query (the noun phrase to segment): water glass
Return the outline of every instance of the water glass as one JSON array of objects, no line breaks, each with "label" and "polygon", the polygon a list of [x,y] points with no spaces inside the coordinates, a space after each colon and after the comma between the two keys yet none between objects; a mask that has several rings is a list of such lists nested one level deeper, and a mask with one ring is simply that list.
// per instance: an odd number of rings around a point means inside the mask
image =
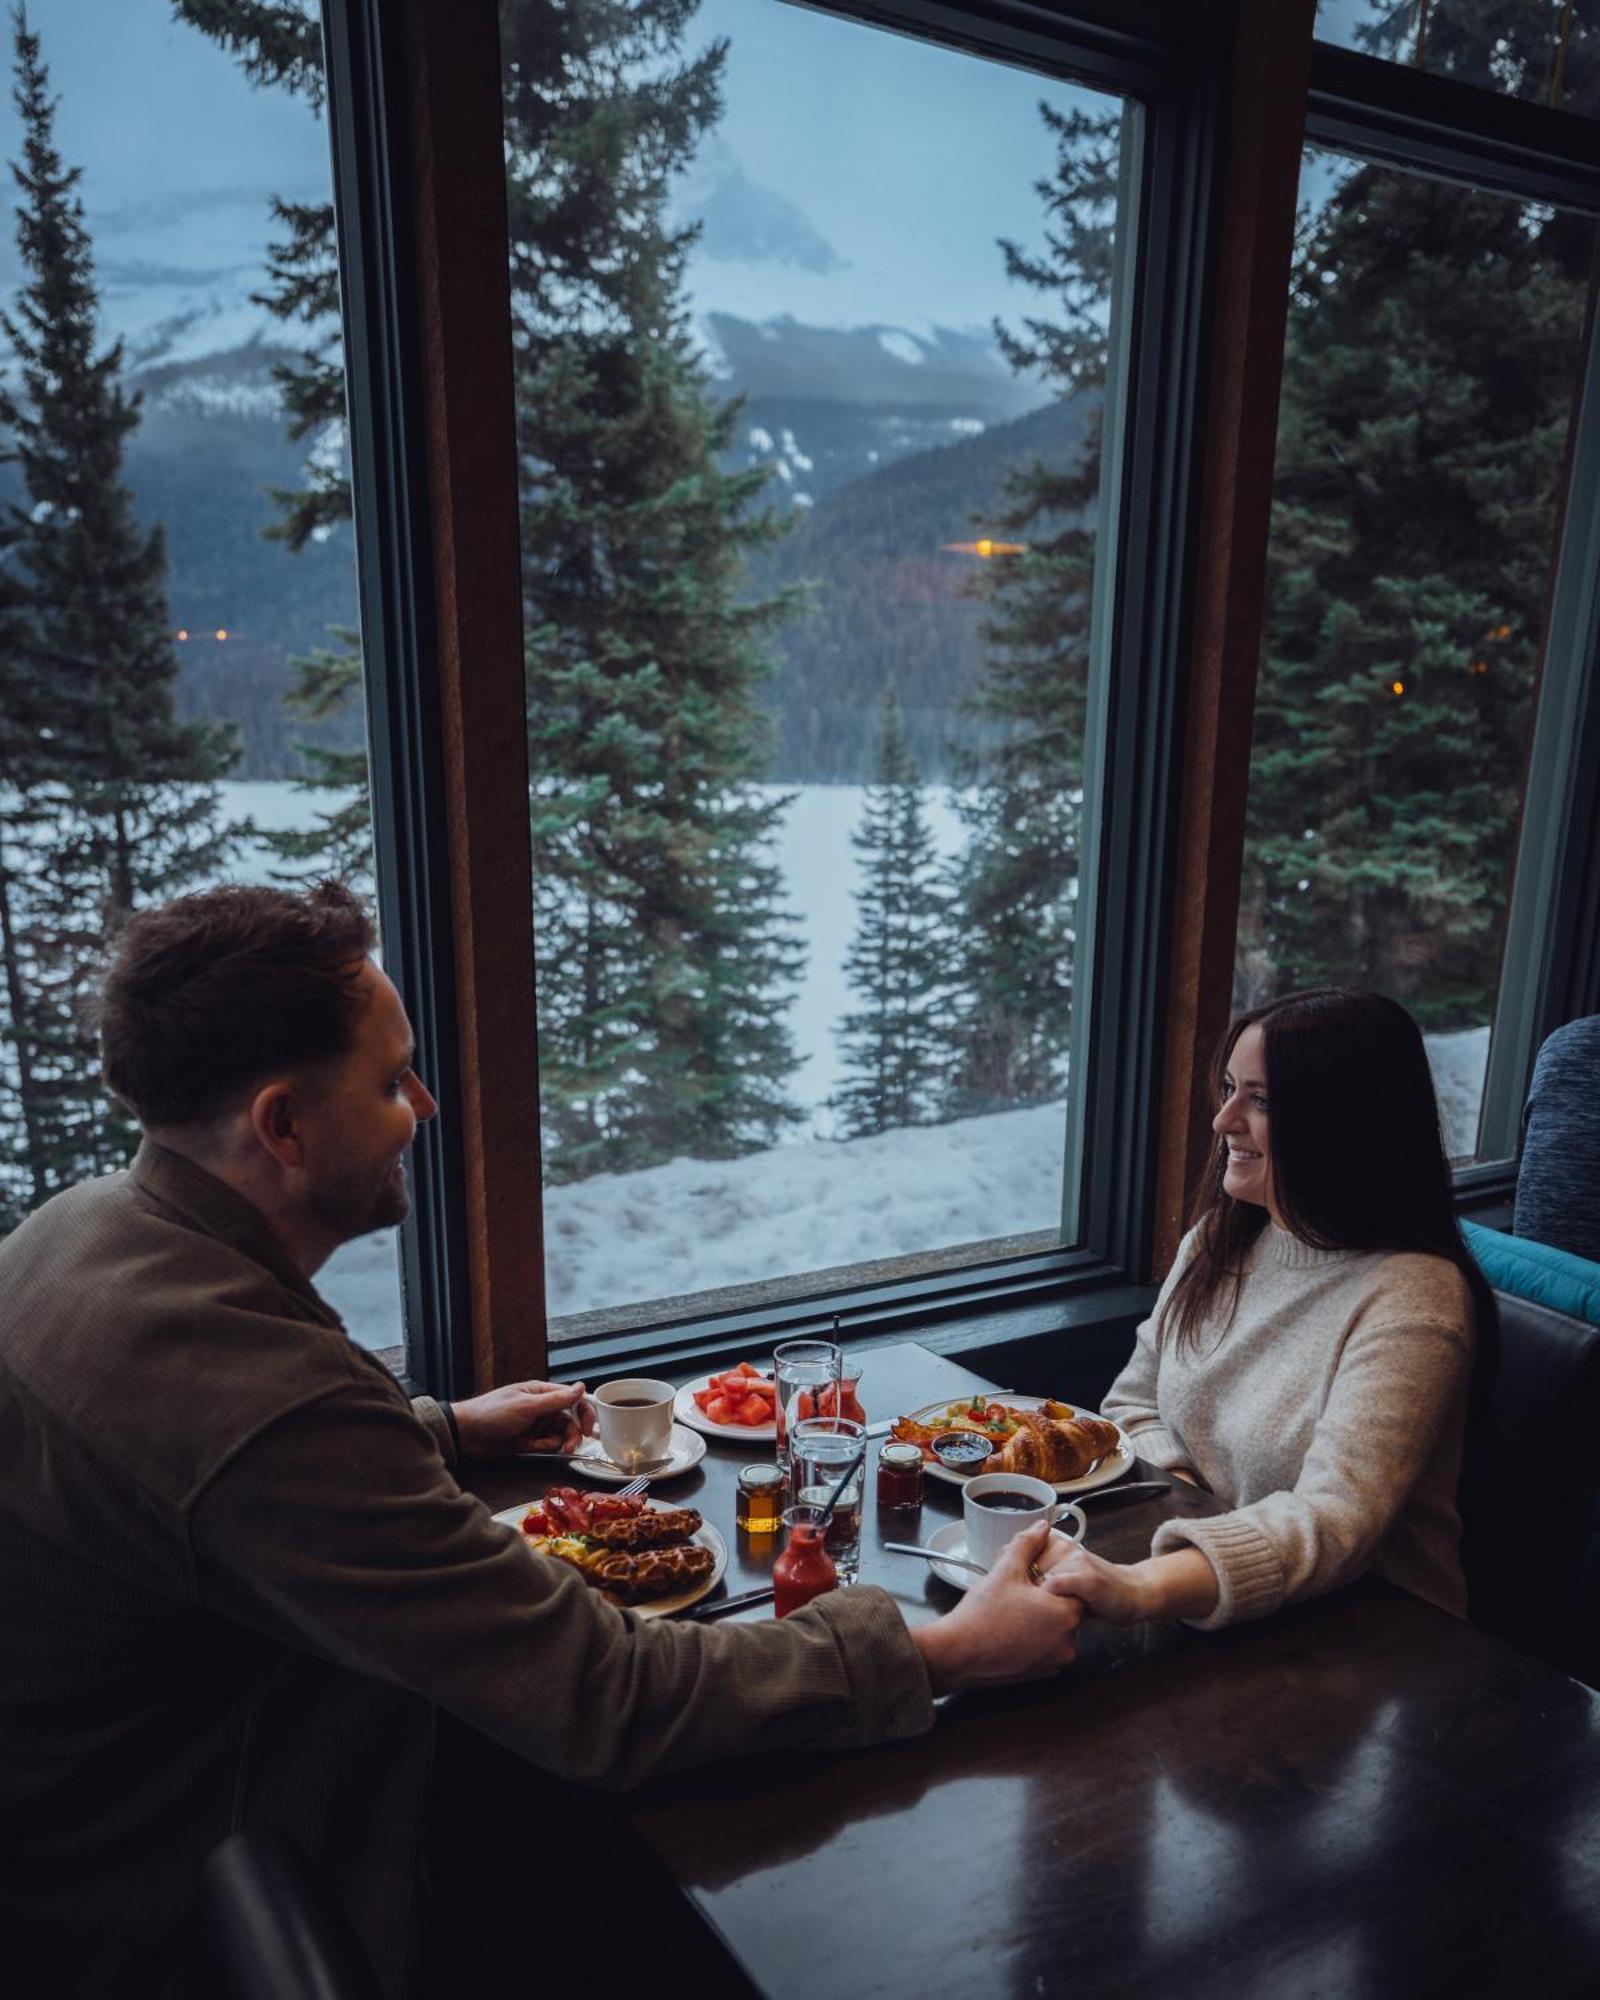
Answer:
[{"label": "water glass", "polygon": [[[834,1342],[808,1339],[787,1342],[774,1349],[774,1372],[776,1387],[776,1462],[786,1475],[790,1473],[789,1432],[793,1424],[810,1412],[815,1415],[817,1392],[827,1384],[833,1384],[837,1396],[842,1366],[841,1348]],[[811,1400],[805,1409],[798,1407],[801,1398],[809,1393]],[[791,1497],[795,1490],[790,1480]]]},{"label": "water glass", "polygon": [[865,1479],[865,1426],[854,1419],[835,1417],[815,1417],[796,1420],[791,1431],[791,1481],[797,1505],[823,1508],[853,1462],[854,1471],[838,1497],[826,1535],[826,1547],[835,1564],[841,1585],[854,1582],[859,1570]]}]

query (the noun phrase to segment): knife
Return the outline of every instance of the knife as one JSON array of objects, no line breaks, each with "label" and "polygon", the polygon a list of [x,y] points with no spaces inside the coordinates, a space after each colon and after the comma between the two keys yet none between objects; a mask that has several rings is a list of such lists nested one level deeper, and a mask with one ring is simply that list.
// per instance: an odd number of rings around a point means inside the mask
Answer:
[{"label": "knife", "polygon": [[768,1600],[774,1596],[774,1588],[771,1584],[714,1601],[708,1600],[687,1609],[679,1615],[682,1620],[696,1620],[710,1618]]}]

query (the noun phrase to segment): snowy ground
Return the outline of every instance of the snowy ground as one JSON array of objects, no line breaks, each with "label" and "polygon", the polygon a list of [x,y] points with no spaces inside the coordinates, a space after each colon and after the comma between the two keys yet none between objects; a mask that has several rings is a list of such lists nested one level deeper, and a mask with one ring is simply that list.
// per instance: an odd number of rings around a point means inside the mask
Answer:
[{"label": "snowy ground", "polygon": [[[628,1175],[605,1175],[546,1193],[545,1220],[550,1311],[559,1316],[1050,1229],[1059,1223],[1063,1112],[1060,1104],[839,1143],[825,1102],[841,1077],[833,1029],[850,1000],[842,963],[853,925],[854,859],[848,839],[860,817],[862,793],[855,787],[804,786],[786,815],[776,853],[809,948],[808,966],[789,1019],[804,1060],[793,1090],[812,1115],[808,1135],[734,1163],[681,1160]],[[392,1231],[345,1246],[317,1278],[320,1288],[366,1346],[396,1345],[400,1336],[398,1276]],[[1487,1027],[1427,1038],[1448,1148],[1457,1157],[1473,1153],[1488,1041]],[[232,808],[267,828],[305,823],[308,799],[277,783],[229,785]],[[943,795],[930,800],[930,818],[942,852],[954,851],[960,829]],[[261,876],[260,861],[242,861],[238,874]]]}]

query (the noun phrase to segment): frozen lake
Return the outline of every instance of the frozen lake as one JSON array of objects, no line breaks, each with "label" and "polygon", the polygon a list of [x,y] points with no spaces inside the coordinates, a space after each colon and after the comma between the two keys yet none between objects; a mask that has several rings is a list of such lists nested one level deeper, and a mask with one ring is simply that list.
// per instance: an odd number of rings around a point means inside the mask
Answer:
[{"label": "frozen lake", "polygon": [[[809,955],[788,1016],[801,1064],[790,1085],[809,1122],[779,1147],[733,1162],[680,1161],[549,1190],[545,1198],[548,1304],[553,1317],[1054,1228],[1059,1223],[1064,1111],[1059,1104],[840,1143],[827,1102],[844,1074],[834,1030],[853,1000],[843,967],[853,928],[857,862],[849,840],[860,821],[864,792],[859,786],[794,787],[774,851]],[[398,1282],[392,1232],[346,1245],[317,1278],[319,1286],[365,1346],[389,1346],[400,1339]],[[1427,1039],[1449,1150],[1461,1156],[1473,1151],[1489,1031],[1477,1028]],[[224,786],[231,811],[272,830],[305,825],[318,800],[283,783],[239,782]],[[961,829],[947,792],[929,789],[928,822],[942,856],[958,850]],[[267,879],[281,864],[257,854],[239,859],[238,879]]]}]

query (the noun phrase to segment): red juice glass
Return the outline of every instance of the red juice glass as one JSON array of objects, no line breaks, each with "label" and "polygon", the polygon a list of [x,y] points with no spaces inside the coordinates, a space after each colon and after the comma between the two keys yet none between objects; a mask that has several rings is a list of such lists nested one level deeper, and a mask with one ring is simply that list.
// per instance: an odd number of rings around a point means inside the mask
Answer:
[{"label": "red juice glass", "polygon": [[820,1507],[799,1505],[787,1509],[782,1517],[788,1533],[786,1545],[773,1565],[775,1615],[782,1619],[812,1599],[835,1588],[838,1574],[826,1547]]}]

